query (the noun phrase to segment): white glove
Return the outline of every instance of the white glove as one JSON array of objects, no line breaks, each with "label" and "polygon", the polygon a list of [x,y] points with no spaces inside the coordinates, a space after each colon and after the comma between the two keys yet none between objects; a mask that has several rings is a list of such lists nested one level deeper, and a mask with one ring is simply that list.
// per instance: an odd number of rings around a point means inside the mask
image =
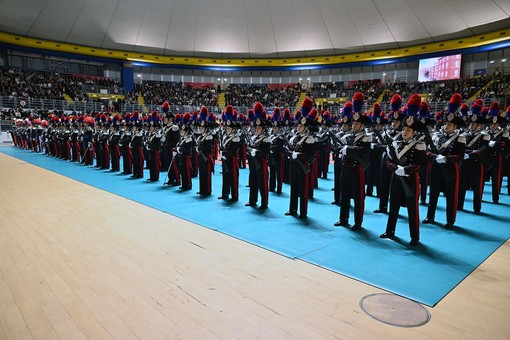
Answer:
[{"label": "white glove", "polygon": [[177,151],[174,150],[173,152],[173,156],[174,158],[177,154]]},{"label": "white glove", "polygon": [[345,146],[340,150],[339,154],[342,155],[346,155],[347,153],[347,148],[349,147]]},{"label": "white glove", "polygon": [[395,174],[399,176],[406,176],[405,171],[405,169],[401,166],[399,165],[395,171]]},{"label": "white glove", "polygon": [[222,161],[223,160],[226,160],[228,158],[225,156],[221,156]]},{"label": "white glove", "polygon": [[253,149],[250,151],[250,155],[253,157],[257,156],[256,155],[256,151],[257,150]]},{"label": "white glove", "polygon": [[495,146],[496,142],[494,141],[490,141],[489,143],[489,147],[491,147],[491,148]]},{"label": "white glove", "polygon": [[464,160],[466,160],[470,158],[469,155],[470,154],[465,153],[464,156]]},{"label": "white glove", "polygon": [[291,155],[292,159],[297,159],[298,155],[298,153],[294,151],[293,153],[292,151],[292,157]]},{"label": "white glove", "polygon": [[446,157],[442,155],[438,155],[435,160],[437,163],[442,164],[446,163]]}]

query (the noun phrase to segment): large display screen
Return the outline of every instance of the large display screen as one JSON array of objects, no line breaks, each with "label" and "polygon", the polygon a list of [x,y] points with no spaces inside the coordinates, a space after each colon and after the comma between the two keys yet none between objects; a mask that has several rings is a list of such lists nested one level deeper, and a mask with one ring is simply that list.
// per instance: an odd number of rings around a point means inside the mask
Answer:
[{"label": "large display screen", "polygon": [[419,74],[418,79],[420,82],[435,81],[447,80],[452,79],[456,79],[460,78],[461,60],[461,56],[459,53],[458,55],[444,56],[435,58],[421,59],[419,62]]}]

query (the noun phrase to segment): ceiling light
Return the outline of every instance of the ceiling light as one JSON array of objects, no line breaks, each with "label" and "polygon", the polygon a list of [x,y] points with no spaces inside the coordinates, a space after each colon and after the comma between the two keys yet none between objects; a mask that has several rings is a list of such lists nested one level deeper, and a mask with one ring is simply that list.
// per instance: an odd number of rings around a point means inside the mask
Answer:
[{"label": "ceiling light", "polygon": [[501,62],[506,62],[507,59],[502,59]]},{"label": "ceiling light", "polygon": [[492,60],[488,62],[491,64],[494,63],[494,60]]}]

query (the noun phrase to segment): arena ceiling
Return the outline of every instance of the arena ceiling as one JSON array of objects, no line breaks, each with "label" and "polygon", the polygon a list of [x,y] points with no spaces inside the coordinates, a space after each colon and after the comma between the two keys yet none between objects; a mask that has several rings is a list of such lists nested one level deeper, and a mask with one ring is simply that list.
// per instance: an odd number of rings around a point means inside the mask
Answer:
[{"label": "arena ceiling", "polygon": [[510,27],[510,0],[0,0],[0,31],[23,36],[107,49],[165,55],[197,57],[279,58],[342,54],[389,49],[473,36]]}]

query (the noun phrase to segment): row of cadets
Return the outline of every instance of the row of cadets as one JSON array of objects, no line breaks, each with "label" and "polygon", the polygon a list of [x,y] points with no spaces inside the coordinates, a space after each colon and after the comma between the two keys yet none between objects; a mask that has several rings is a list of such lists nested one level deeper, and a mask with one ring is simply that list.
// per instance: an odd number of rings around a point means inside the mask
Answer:
[{"label": "row of cadets", "polygon": [[214,130],[217,126],[214,115],[212,113],[208,113],[207,107],[202,107],[198,118],[199,134],[196,140],[198,153],[199,189],[198,194],[204,196],[209,196],[212,192],[212,175],[214,171],[214,150],[216,139]]},{"label": "row of cadets", "polygon": [[132,157],[132,173],[131,178],[137,179],[139,178],[143,178],[144,162],[144,153],[143,142],[144,134],[142,128],[142,123],[139,119],[139,112],[134,112],[131,118],[132,129],[131,141],[130,139],[129,146]]},{"label": "row of cadets", "polygon": [[149,129],[145,146],[146,151],[145,153],[146,157],[147,165],[149,169],[150,177],[146,181],[155,182],[159,180],[161,165],[160,153],[161,151],[161,140],[162,136],[161,133],[159,115],[157,111],[153,111],[148,121]]},{"label": "row of cadets", "polygon": [[120,153],[119,142],[121,134],[119,129],[120,127],[120,114],[115,114],[112,119],[111,126],[111,130],[107,142],[110,151],[111,167],[111,171],[116,172],[120,171]]},{"label": "row of cadets", "polygon": [[501,189],[501,184],[503,176],[503,163],[510,153],[510,147],[509,132],[503,128],[508,122],[506,118],[500,115],[500,110],[498,102],[494,102],[490,105],[489,114],[490,127],[488,131],[491,138],[487,154],[489,170],[485,179],[491,181],[492,189],[492,200],[495,204],[499,203],[499,197]]},{"label": "row of cadets", "polygon": [[167,178],[163,185],[176,186],[180,186],[180,176],[178,164],[175,160],[177,153],[176,149],[180,139],[180,129],[178,125],[174,120],[180,119],[171,112],[169,103],[166,101],[162,104],[163,118],[163,123],[164,123],[161,140],[162,145],[161,150],[162,169],[167,172]]},{"label": "row of cadets", "polygon": [[[281,120],[281,112],[280,108],[275,108],[272,115],[271,124],[272,126],[270,136],[269,172],[269,191],[278,193],[279,195],[282,191],[282,187],[284,178],[284,170],[285,141],[282,130],[283,120]],[[290,111],[286,108],[283,112],[290,115]]]},{"label": "row of cadets", "polygon": [[307,218],[309,194],[311,183],[313,186],[313,179],[311,175],[311,168],[316,152],[316,140],[314,133],[318,131],[318,123],[315,116],[309,114],[316,111],[312,111],[313,107],[313,102],[310,98],[306,98],[302,105],[300,115],[296,114],[295,116],[300,117],[297,124],[296,132],[290,139],[288,145],[288,153],[290,160],[289,176],[290,186],[290,196],[289,209],[284,215],[297,216],[299,202],[299,213],[298,218],[303,219]]},{"label": "row of cadets", "polygon": [[338,226],[349,226],[350,199],[354,200],[354,224],[350,229],[357,230],[361,229],[364,215],[365,191],[365,169],[368,163],[368,156],[371,146],[372,136],[366,133],[365,128],[372,124],[369,117],[361,113],[363,107],[364,95],[360,92],[356,92],[353,96],[352,100],[354,113],[352,119],[351,131],[342,137],[341,141],[344,146],[340,149],[339,154],[342,158],[342,166],[340,182],[341,189],[340,208],[340,219],[333,225]]},{"label": "row of cadets", "polygon": [[426,144],[421,140],[417,134],[418,131],[424,132],[426,127],[417,116],[421,101],[421,97],[415,93],[409,99],[407,105],[407,114],[403,120],[401,134],[387,145],[387,157],[384,165],[391,171],[390,190],[390,206],[386,230],[380,237],[393,239],[395,235],[395,231],[400,208],[403,202],[407,208],[409,229],[411,240],[409,244],[414,246],[419,244],[419,228],[420,224],[419,211],[419,198],[420,190],[419,171],[426,163]]},{"label": "row of cadets", "polygon": [[461,104],[461,94],[454,94],[451,99],[448,105],[448,109],[441,129],[433,134],[429,141],[429,151],[427,154],[432,161],[429,177],[430,181],[429,188],[429,203],[427,212],[427,216],[423,221],[425,224],[434,222],[437,205],[440,192],[444,192],[446,199],[446,219],[445,228],[452,228],[455,223],[458,205],[459,177],[459,169],[460,161],[463,160],[466,143],[466,137],[460,133],[459,129],[465,122],[457,115],[457,111]]},{"label": "row of cadets", "polygon": [[269,192],[268,183],[268,157],[270,152],[271,140],[267,132],[266,128],[269,124],[261,102],[254,103],[255,120],[252,124],[254,132],[250,137],[246,150],[248,155],[249,173],[249,200],[244,206],[256,206],[258,199],[258,194],[260,191],[261,200],[261,204],[259,208],[262,210],[268,208],[268,198]]},{"label": "row of cadets", "polygon": [[121,129],[120,134],[119,142],[118,142],[123,163],[123,171],[120,173],[123,175],[128,175],[132,174],[133,164],[133,156],[130,149],[129,144],[131,140],[132,136],[132,128],[131,123],[132,113],[126,113],[123,120]]},{"label": "row of cadets", "polygon": [[466,139],[466,144],[464,156],[460,168],[459,191],[457,209],[463,212],[466,193],[469,187],[473,192],[473,209],[475,214],[481,213],[483,191],[484,187],[485,171],[483,162],[488,149],[491,137],[485,128],[489,122],[487,118],[481,115],[481,110],[483,106],[483,100],[478,99],[472,104],[471,111],[471,115],[464,114],[467,118],[468,128],[464,135]]},{"label": "row of cadets", "polygon": [[222,117],[222,122],[224,129],[221,138],[220,146],[222,165],[222,194],[217,198],[219,199],[228,200],[228,202],[237,202],[239,198],[239,169],[238,152],[240,148],[241,140],[240,135],[241,123],[234,121],[233,111],[233,107],[228,104]]}]

